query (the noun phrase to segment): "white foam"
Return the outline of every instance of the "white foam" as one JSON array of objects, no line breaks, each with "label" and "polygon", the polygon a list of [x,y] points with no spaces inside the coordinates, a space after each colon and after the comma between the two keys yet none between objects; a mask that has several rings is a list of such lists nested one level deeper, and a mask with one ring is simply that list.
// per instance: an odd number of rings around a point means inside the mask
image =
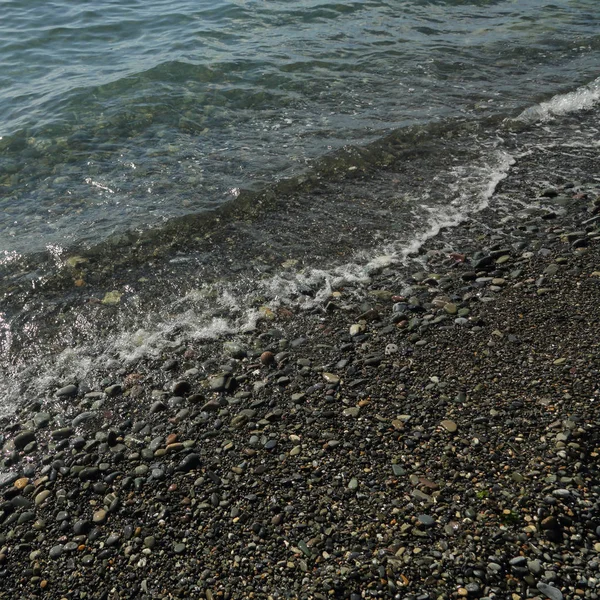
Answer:
[{"label": "white foam", "polygon": [[506,177],[514,159],[504,152],[492,152],[480,163],[454,169],[444,174],[448,179],[435,185],[447,185],[449,201],[444,207],[433,205],[427,196],[422,199],[424,204],[415,214],[419,227],[405,238],[383,242],[373,250],[356,253],[349,262],[329,268],[307,267],[298,271],[284,269],[270,277],[254,280],[222,281],[193,290],[168,306],[159,314],[147,314],[145,323],[134,328],[127,324],[128,315],[142,310],[135,298],[121,308],[121,323],[108,338],[97,339],[89,344],[67,349],[55,358],[27,369],[28,373],[13,374],[5,382],[10,388],[5,398],[5,409],[10,410],[19,396],[20,381],[29,381],[29,397],[44,394],[66,380],[86,381],[92,386],[95,371],[116,359],[120,364],[130,365],[143,358],[160,358],[167,350],[194,341],[212,340],[253,330],[258,320],[265,317],[257,307],[257,299],[274,310],[282,306],[303,310],[324,306],[333,291],[347,287],[340,300],[342,304],[353,301],[353,294],[363,294],[374,273],[390,266],[404,264],[429,239],[437,235],[441,229],[455,226],[487,206],[499,182]]},{"label": "white foam", "polygon": [[587,85],[579,88],[569,93],[556,95],[548,101],[540,103],[525,110],[517,117],[517,120],[528,122],[545,121],[552,119],[553,117],[589,109],[593,107],[600,102],[600,77]]}]

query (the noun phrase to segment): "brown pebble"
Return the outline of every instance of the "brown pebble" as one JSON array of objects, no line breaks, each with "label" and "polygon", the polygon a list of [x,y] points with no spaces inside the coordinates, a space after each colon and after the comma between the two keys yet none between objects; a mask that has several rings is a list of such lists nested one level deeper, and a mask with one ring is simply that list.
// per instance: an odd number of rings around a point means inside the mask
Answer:
[{"label": "brown pebble", "polygon": [[176,433],[171,433],[173,434],[169,434],[166,439],[166,446],[168,446],[176,442],[178,438],[178,434]]},{"label": "brown pebble", "polygon": [[260,359],[260,360],[263,365],[270,365],[274,363],[275,361],[275,357],[273,353],[269,351],[266,351],[261,354]]},{"label": "brown pebble", "polygon": [[560,526],[559,525],[558,521],[555,516],[548,516],[542,520],[540,524],[542,529],[547,530],[556,529]]},{"label": "brown pebble", "polygon": [[99,524],[103,524],[107,517],[107,511],[103,509],[101,509],[95,512],[94,513],[92,519],[94,523]]},{"label": "brown pebble", "polygon": [[21,490],[26,487],[30,480],[26,477],[23,477],[14,482],[14,487],[19,490]]},{"label": "brown pebble", "polygon": [[169,452],[171,452],[180,450],[185,446],[181,443],[172,443],[167,445],[165,450]]}]

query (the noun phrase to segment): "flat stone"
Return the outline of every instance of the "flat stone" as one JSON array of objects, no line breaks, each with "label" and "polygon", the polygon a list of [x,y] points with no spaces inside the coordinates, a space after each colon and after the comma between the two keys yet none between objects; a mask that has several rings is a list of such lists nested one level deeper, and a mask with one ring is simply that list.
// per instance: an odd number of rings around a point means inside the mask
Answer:
[{"label": "flat stone", "polygon": [[49,490],[41,490],[35,497],[34,501],[37,506],[41,505],[47,498],[51,496],[52,492]]},{"label": "flat stone", "polygon": [[74,418],[71,423],[72,427],[76,427],[96,417],[97,413],[94,411],[87,411],[81,413]]},{"label": "flat stone", "polygon": [[358,416],[360,412],[360,407],[356,406],[357,407],[351,407],[344,410],[342,414],[346,417],[350,417],[354,418],[358,417]]},{"label": "flat stone", "polygon": [[217,412],[222,408],[219,402],[215,400],[213,400],[206,402],[201,408],[202,413],[203,412],[208,412],[210,413]]},{"label": "flat stone", "polygon": [[405,475],[405,470],[401,465],[397,464],[392,464],[392,470],[395,476],[400,476]]},{"label": "flat stone", "polygon": [[450,433],[455,433],[457,430],[457,425],[454,421],[450,420],[443,420],[440,425],[447,431]]},{"label": "flat stone", "polygon": [[543,572],[543,569],[540,561],[536,559],[535,560],[531,560],[527,561],[527,566],[529,570],[533,575],[538,576]]},{"label": "flat stone", "polygon": [[426,527],[430,527],[434,525],[436,523],[435,519],[428,515],[423,514],[419,514],[417,518],[420,524]]},{"label": "flat stone", "polygon": [[536,586],[539,591],[551,600],[563,600],[564,597],[561,591],[557,588],[549,585],[543,582],[538,582],[537,586]]},{"label": "flat stone", "polygon": [[21,524],[29,522],[35,520],[36,516],[34,512],[27,511],[20,514],[17,521],[17,524]]},{"label": "flat stone", "polygon": [[68,438],[74,434],[74,431],[72,427],[64,427],[59,429],[52,431],[51,436],[54,440],[60,440]]},{"label": "flat stone", "polygon": [[75,397],[78,393],[78,387],[72,384],[71,384],[59,389],[55,394],[58,397]]},{"label": "flat stone", "polygon": [[336,375],[332,373],[326,372],[324,374],[323,372],[323,377],[327,383],[331,384],[332,385],[338,385],[340,381],[340,378]]},{"label": "flat stone", "polygon": [[19,479],[19,475],[14,472],[4,473],[0,474],[0,489],[12,485],[15,481]]}]

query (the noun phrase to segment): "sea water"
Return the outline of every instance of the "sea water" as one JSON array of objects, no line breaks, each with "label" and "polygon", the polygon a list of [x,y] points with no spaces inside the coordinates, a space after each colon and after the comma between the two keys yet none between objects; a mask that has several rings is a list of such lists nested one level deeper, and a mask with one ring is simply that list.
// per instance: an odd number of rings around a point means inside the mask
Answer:
[{"label": "sea water", "polygon": [[[192,338],[234,334],[259,318],[252,301],[258,295],[267,303],[318,304],[341,281],[365,282],[373,269],[402,261],[429,236],[474,214],[490,202],[497,183],[508,175],[518,154],[560,137],[562,143],[597,144],[597,104],[600,97],[600,8],[595,0],[461,1],[333,2],[303,1],[88,2],[60,1],[51,3],[3,1],[0,28],[0,375],[6,411],[22,399],[43,395],[60,381],[84,379],[109,355],[127,362],[162,350],[178,331]],[[90,313],[89,299],[101,301],[114,291],[110,329],[103,312]],[[514,142],[515,122],[528,133]]]}]

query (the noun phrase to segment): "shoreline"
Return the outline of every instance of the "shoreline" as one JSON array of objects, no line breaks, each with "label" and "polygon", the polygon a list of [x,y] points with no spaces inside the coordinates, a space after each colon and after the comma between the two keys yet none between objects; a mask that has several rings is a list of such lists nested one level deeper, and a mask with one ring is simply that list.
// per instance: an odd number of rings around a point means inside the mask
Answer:
[{"label": "shoreline", "polygon": [[130,369],[108,364],[104,383],[96,389],[66,385],[45,402],[35,402],[2,420],[4,441],[0,488],[0,597],[91,598],[397,598],[401,599],[500,598],[596,598],[600,563],[600,488],[598,481],[600,370],[599,312],[600,280],[600,189],[597,182],[568,182],[554,174],[551,186],[501,181],[495,193],[540,199],[540,204],[509,215],[488,207],[472,219],[427,241],[412,262],[411,280],[392,265],[374,274],[360,301],[347,289],[336,290],[323,308],[297,314],[283,308],[267,313],[254,332],[227,341],[174,348],[159,360],[144,359]]}]

